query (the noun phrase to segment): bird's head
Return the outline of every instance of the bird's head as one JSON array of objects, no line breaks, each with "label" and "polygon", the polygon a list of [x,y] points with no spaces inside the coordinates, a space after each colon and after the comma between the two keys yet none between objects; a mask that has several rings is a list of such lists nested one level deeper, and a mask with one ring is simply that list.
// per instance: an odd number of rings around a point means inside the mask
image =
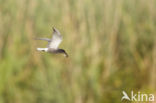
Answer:
[{"label": "bird's head", "polygon": [[58,49],[58,53],[60,53],[64,54],[65,57],[68,57],[68,55],[64,49]]}]

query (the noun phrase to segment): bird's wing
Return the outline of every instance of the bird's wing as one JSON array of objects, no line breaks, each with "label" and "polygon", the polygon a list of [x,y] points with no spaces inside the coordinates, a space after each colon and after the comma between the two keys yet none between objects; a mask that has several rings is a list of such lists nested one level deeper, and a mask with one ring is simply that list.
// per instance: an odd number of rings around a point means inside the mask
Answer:
[{"label": "bird's wing", "polygon": [[48,38],[35,38],[35,40],[44,40],[50,42],[52,40]]},{"label": "bird's wing", "polygon": [[51,41],[50,43],[49,41],[48,48],[50,48],[57,49],[59,45],[62,41],[62,36],[60,32],[55,28],[53,28],[53,35]]}]

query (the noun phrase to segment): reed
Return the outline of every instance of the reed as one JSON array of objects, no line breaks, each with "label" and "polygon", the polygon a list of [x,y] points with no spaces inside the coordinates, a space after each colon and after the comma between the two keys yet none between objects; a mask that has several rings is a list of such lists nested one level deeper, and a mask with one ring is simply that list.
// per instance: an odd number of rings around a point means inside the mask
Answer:
[{"label": "reed", "polygon": [[[121,98],[122,90],[128,90],[126,91],[137,90],[156,93],[156,79],[155,75],[156,67],[156,60],[155,56],[156,46],[156,12],[155,14],[156,6],[156,0],[95,0],[97,1],[89,0],[41,0],[0,0],[0,103],[70,103],[121,103]],[[69,54],[69,58],[67,59],[62,56],[37,52],[35,47],[44,47],[48,44],[41,42],[37,42],[32,39],[35,37],[51,37],[53,25],[54,26],[59,29],[64,38],[63,42],[60,46],[61,48],[65,48]]]}]

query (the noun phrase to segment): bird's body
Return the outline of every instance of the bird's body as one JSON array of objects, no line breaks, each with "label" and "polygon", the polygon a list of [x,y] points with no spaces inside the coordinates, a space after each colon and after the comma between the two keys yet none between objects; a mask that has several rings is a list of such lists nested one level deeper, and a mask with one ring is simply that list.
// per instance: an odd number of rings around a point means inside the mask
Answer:
[{"label": "bird's body", "polygon": [[65,50],[61,49],[58,48],[59,45],[62,41],[62,36],[60,32],[55,28],[53,28],[53,37],[51,39],[47,38],[36,38],[36,40],[44,40],[48,42],[48,44],[47,48],[37,48],[38,51],[42,51],[55,54],[63,53],[67,58],[68,56],[68,55]]}]

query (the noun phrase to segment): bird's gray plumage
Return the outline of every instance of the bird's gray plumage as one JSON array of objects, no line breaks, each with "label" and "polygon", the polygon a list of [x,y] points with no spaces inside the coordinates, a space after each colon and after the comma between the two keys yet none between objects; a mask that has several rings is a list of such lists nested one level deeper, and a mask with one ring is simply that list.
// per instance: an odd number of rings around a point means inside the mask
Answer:
[{"label": "bird's gray plumage", "polygon": [[59,45],[62,41],[62,36],[59,31],[55,28],[53,28],[53,35],[50,42],[49,41],[48,48],[50,48],[57,49]]},{"label": "bird's gray plumage", "polygon": [[50,42],[52,40],[48,38],[34,38],[37,40],[44,40]]},{"label": "bird's gray plumage", "polygon": [[36,38],[36,40],[44,40],[48,42],[48,44],[47,48],[37,48],[38,51],[43,51],[53,53],[64,53],[67,58],[68,54],[64,51],[66,50],[60,49],[58,48],[60,44],[62,41],[62,36],[60,32],[55,28],[53,28],[53,35],[51,39],[47,38]]}]

